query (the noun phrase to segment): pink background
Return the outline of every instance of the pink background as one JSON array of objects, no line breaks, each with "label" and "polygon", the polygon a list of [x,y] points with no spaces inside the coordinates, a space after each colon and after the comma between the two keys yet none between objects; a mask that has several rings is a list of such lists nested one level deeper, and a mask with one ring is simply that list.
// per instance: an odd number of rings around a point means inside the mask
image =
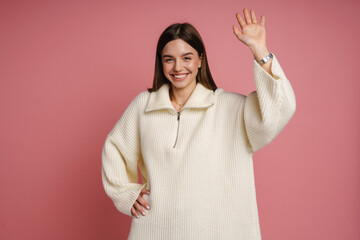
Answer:
[{"label": "pink background", "polygon": [[0,199],[0,239],[127,239],[131,218],[118,212],[103,190],[101,179],[101,151],[105,138],[132,99],[152,84],[156,43],[161,32],[171,23],[189,21],[200,31],[206,46],[211,70],[218,86],[230,91],[247,94],[254,89],[252,56],[250,50],[233,36],[232,24],[236,23],[235,14],[245,7],[255,9],[259,21],[261,13],[265,15],[269,51],[275,53],[294,89],[297,100],[297,111],[285,130],[269,145],[254,155],[256,186],[262,236],[264,240],[277,240],[360,239],[360,94],[359,61],[360,3],[354,0],[288,1],[283,0],[237,1],[224,0],[218,1],[106,1],[1,1],[0,6]]}]

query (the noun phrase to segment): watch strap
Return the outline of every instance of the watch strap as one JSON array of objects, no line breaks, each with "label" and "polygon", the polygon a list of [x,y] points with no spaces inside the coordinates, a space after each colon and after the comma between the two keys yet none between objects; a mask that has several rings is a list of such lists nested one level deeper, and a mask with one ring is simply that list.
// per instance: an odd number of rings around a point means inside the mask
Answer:
[{"label": "watch strap", "polygon": [[270,52],[267,56],[258,61],[259,64],[262,65],[269,61],[269,60],[273,58],[273,54],[271,53]]}]

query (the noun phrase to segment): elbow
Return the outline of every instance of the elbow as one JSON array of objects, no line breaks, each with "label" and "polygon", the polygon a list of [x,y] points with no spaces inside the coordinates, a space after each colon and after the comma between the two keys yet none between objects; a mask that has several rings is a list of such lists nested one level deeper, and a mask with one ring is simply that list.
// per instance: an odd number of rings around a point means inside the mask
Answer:
[{"label": "elbow", "polygon": [[288,111],[290,115],[290,119],[295,113],[297,105],[296,107],[296,99],[295,94],[293,89],[290,84],[288,87],[289,87],[288,95],[286,99],[287,99],[287,103],[288,103],[287,105]]},{"label": "elbow", "polygon": [[270,143],[271,143],[278,134],[278,131],[277,124],[273,122],[271,123],[264,123],[263,121],[263,123],[255,127],[256,126],[249,126],[247,127],[247,131],[249,142],[250,147],[252,152],[256,152]]},{"label": "elbow", "polygon": [[295,99],[292,101],[291,101],[288,107],[288,112],[289,120],[292,118],[296,111],[296,103]]},{"label": "elbow", "polygon": [[286,112],[288,117],[288,121],[292,118],[296,111],[297,106],[296,101],[295,95],[293,93],[290,98],[288,98],[287,110]]}]

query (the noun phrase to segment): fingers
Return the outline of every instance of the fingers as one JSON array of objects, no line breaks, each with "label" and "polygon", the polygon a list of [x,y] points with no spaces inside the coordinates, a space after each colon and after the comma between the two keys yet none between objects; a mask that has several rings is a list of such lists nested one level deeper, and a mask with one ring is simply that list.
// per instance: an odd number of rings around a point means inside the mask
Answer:
[{"label": "fingers", "polygon": [[149,210],[150,208],[149,204],[141,197],[139,196],[138,200],[137,201],[143,206],[147,209]]},{"label": "fingers", "polygon": [[[144,210],[140,204],[136,201],[133,206],[133,208],[135,208],[135,216],[138,217],[139,217],[138,211],[139,212],[144,216],[146,215],[146,214]],[[136,212],[137,209],[138,212]]]},{"label": "fingers", "polygon": [[146,213],[143,208],[144,207],[149,210],[150,209],[150,205],[142,198],[142,195],[145,194],[149,195],[150,194],[150,190],[146,189],[142,189],[137,199],[133,205],[131,209],[131,211],[132,215],[137,217],[138,219],[139,217],[138,211],[139,212],[144,216],[146,215]]},{"label": "fingers", "polygon": [[265,26],[265,17],[266,16],[262,15],[261,20],[260,24],[261,22],[261,25]]},{"label": "fingers", "polygon": [[[255,13],[255,12],[252,8],[250,11],[250,15],[247,8],[244,8],[243,10],[245,21],[243,19],[239,13],[236,13],[236,17],[241,27],[242,28],[246,26],[248,24],[256,24],[258,23],[257,20]],[[260,24],[264,26],[265,24],[265,17],[266,16],[262,15]]]},{"label": "fingers", "polygon": [[[145,211],[137,201],[136,201],[133,206],[134,207],[136,207],[134,208],[144,216],[146,215]],[[136,217],[139,217],[138,213],[136,211]]]},{"label": "fingers", "polygon": [[144,195],[144,193],[149,195],[150,194],[150,190],[145,188],[144,187],[141,191],[141,193],[143,193]]},{"label": "fingers", "polygon": [[254,10],[252,9],[250,10],[252,23],[255,23],[256,25],[257,21]]},{"label": "fingers", "polygon": [[138,219],[139,217],[139,215],[136,211],[134,207],[134,205],[131,209],[131,211],[132,215],[137,217]]},{"label": "fingers", "polygon": [[243,10],[245,19],[247,23],[247,24],[251,24],[252,22],[249,14],[247,9],[245,7]]},{"label": "fingers", "polygon": [[245,21],[244,21],[239,13],[237,13],[236,16],[239,23],[242,29],[244,26],[246,26],[246,25]]}]

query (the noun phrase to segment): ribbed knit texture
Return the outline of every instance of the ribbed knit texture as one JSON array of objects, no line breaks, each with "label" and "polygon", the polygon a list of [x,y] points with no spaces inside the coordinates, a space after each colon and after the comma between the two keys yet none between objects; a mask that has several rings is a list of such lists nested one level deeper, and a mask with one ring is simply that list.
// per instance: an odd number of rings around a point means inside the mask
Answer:
[{"label": "ribbed knit texture", "polygon": [[[156,92],[143,91],[134,98],[107,137],[102,152],[102,179],[105,192],[113,201],[117,209],[122,213],[132,217],[131,227],[128,240],[208,240],[215,239],[260,240],[261,236],[257,205],[252,157],[254,152],[271,142],[285,126],[294,114],[296,107],[294,92],[275,55],[272,61],[272,73],[278,77],[274,78],[254,60],[254,73],[256,90],[247,96],[232,92],[226,92],[221,88],[211,91],[198,82],[196,87],[180,113],[180,118],[170,102],[169,93],[169,85],[165,84]],[[132,216],[131,209],[141,190],[146,187],[151,190],[150,196],[144,193],[143,197],[151,207],[150,211],[145,209],[146,215],[138,218]],[[144,181],[144,185],[138,184],[137,167],[138,165]]]}]

